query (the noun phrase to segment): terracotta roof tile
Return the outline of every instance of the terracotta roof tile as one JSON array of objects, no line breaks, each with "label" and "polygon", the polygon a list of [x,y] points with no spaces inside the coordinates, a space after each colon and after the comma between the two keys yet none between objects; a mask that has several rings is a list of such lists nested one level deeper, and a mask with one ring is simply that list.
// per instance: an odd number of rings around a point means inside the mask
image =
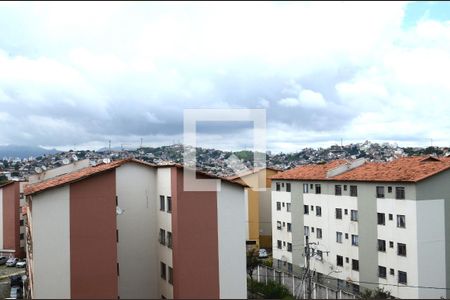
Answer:
[{"label": "terracotta roof tile", "polygon": [[301,166],[278,174],[272,177],[272,179],[310,180],[325,180],[348,181],[367,181],[390,182],[417,182],[448,169],[450,169],[450,158],[446,157],[440,157],[436,159],[425,156],[419,156],[417,157],[409,157],[401,158],[388,162],[367,162],[360,166],[330,178],[326,178],[327,171],[341,165],[344,161],[335,161],[322,165],[311,165]]}]

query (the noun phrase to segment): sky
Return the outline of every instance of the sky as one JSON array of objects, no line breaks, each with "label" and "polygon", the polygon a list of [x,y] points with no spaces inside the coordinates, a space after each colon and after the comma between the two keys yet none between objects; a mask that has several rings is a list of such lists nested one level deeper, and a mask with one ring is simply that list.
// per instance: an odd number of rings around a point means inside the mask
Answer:
[{"label": "sky", "polygon": [[[124,2],[100,3],[0,2],[0,129],[0,144],[37,145],[62,149],[96,149],[107,146],[110,139],[113,146],[138,146],[142,140],[145,146],[165,145],[183,141],[183,110],[200,108],[267,109],[267,149],[273,152],[291,152],[307,147],[324,147],[338,143],[375,142],[395,142],[402,146],[450,146],[450,2],[340,2],[255,2],[193,3]],[[221,126],[199,125],[198,145],[227,150],[251,148],[252,123],[230,124]]]}]

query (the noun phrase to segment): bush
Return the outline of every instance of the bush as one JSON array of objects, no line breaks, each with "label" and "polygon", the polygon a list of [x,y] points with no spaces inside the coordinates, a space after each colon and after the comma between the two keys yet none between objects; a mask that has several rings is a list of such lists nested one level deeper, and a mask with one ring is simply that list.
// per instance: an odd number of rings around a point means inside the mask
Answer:
[{"label": "bush", "polygon": [[248,281],[249,286],[252,286],[255,293],[262,294],[264,299],[294,299],[287,288],[284,286],[274,281],[268,281],[268,283],[267,284],[255,281],[253,281],[249,279],[249,283]]}]

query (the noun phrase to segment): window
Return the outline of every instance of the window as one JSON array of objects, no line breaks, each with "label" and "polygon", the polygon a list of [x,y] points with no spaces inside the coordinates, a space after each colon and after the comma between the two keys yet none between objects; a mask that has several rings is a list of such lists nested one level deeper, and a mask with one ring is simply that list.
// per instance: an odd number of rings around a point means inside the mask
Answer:
[{"label": "window", "polygon": [[291,272],[291,274],[293,270],[293,266],[292,263],[288,263],[288,272]]},{"label": "window", "polygon": [[286,246],[286,243],[287,242],[283,241],[283,246]]},{"label": "window", "polygon": [[315,184],[315,193],[317,194],[321,194],[321,185],[319,184]]},{"label": "window", "polygon": [[24,224],[24,220],[22,220],[24,219],[20,220],[20,226],[23,226]]},{"label": "window", "polygon": [[384,186],[377,186],[376,189],[376,197],[379,198],[383,198],[385,197],[384,190]]},{"label": "window", "polygon": [[286,225],[285,221],[284,223],[283,221],[283,227],[287,226]]},{"label": "window", "polygon": [[358,211],[356,210],[351,210],[351,221],[358,221]]},{"label": "window", "polygon": [[311,227],[311,232],[314,233],[314,227]]},{"label": "window", "polygon": [[277,210],[278,211],[282,210],[281,209],[281,203],[280,202],[276,202]]},{"label": "window", "polygon": [[407,273],[402,271],[398,271],[398,283],[407,285]]},{"label": "window", "polygon": [[309,214],[309,205],[304,205],[304,214],[307,214],[305,215]]},{"label": "window", "polygon": [[285,202],[282,202],[282,207],[285,207]]},{"label": "window", "polygon": [[171,232],[167,232],[167,246],[168,248],[172,248],[172,234]]},{"label": "window", "polygon": [[23,240],[24,238],[24,233],[20,233],[20,240]]},{"label": "window", "polygon": [[395,275],[395,273],[394,269],[390,268],[390,275]]},{"label": "window", "polygon": [[405,199],[405,188],[403,187],[396,187],[396,199]]},{"label": "window", "polygon": [[161,229],[160,228],[159,237],[159,241],[161,245],[165,245],[165,234],[166,236],[165,230]]},{"label": "window", "polygon": [[348,209],[344,209],[344,214],[347,215],[348,215]]},{"label": "window", "polygon": [[165,280],[166,278],[166,267],[165,263],[161,262],[160,263],[160,272],[161,278]]},{"label": "window", "polygon": [[277,260],[277,267],[280,268],[282,267],[282,261],[281,260]]},{"label": "window", "polygon": [[389,241],[389,245],[391,249],[392,247],[393,249],[394,245],[393,241]]},{"label": "window", "polygon": [[316,259],[320,260],[321,262],[323,259],[323,252],[321,250],[317,250],[316,255]]},{"label": "window", "polygon": [[336,242],[338,243],[342,243],[342,232],[336,232]]},{"label": "window", "polygon": [[378,251],[382,252],[386,252],[386,241],[384,240],[378,239]]},{"label": "window", "polygon": [[318,239],[322,239],[322,229],[321,228],[317,228],[316,233],[316,238]]},{"label": "window", "polygon": [[308,226],[304,226],[304,234],[305,236],[309,236],[309,227]]},{"label": "window", "polygon": [[392,221],[393,219],[393,214],[389,214],[389,220]]},{"label": "window", "polygon": [[292,227],[291,223],[287,223],[287,231],[290,232],[292,231],[291,225]]},{"label": "window", "polygon": [[278,249],[282,249],[282,244],[281,240],[277,240],[277,247]]},{"label": "window", "polygon": [[359,271],[359,262],[358,260],[352,259],[352,270],[357,271]]},{"label": "window", "polygon": [[280,191],[281,189],[280,183],[276,183],[276,191]]},{"label": "window", "polygon": [[165,197],[161,195],[160,196],[160,211],[165,211]]},{"label": "window", "polygon": [[313,184],[310,184],[310,189],[312,190],[314,186]]},{"label": "window", "polygon": [[308,184],[303,184],[303,193],[308,193],[309,192],[308,189]]},{"label": "window", "polygon": [[289,243],[288,241],[287,246],[287,250],[288,252],[292,252],[292,243]]},{"label": "window", "polygon": [[322,215],[321,210],[321,206],[316,206],[316,216],[321,216]]},{"label": "window", "polygon": [[284,181],[283,183],[282,181],[281,186],[284,187],[285,185]]},{"label": "window", "polygon": [[386,272],[386,267],[380,266],[378,266],[378,277],[382,278],[386,278],[387,273]]},{"label": "window", "polygon": [[313,210],[314,212],[314,206],[312,204],[310,208],[312,212]]},{"label": "window", "polygon": [[359,196],[358,195],[358,192],[357,187],[358,186],[352,185],[350,187],[350,196],[355,197]]},{"label": "window", "polygon": [[385,225],[385,214],[383,213],[377,213],[378,225]]},{"label": "window", "polygon": [[397,243],[397,254],[400,256],[406,256],[406,244],[401,243]]},{"label": "window", "polygon": [[336,218],[337,219],[342,219],[342,209],[340,208],[336,208],[335,212]]},{"label": "window", "polygon": [[282,226],[281,221],[277,221],[277,229],[280,230],[282,229]]},{"label": "window", "polygon": [[172,267],[168,267],[168,280],[169,284],[173,284],[173,271]]},{"label": "window", "polygon": [[286,210],[287,212],[291,212],[291,203],[286,203]]},{"label": "window", "polygon": [[345,239],[348,239],[348,233],[345,233]]},{"label": "window", "polygon": [[345,192],[346,190],[347,192],[347,185],[345,185],[343,187]]},{"label": "window", "polygon": [[286,183],[286,192],[291,192],[291,183]]},{"label": "window", "polygon": [[359,236],[357,235],[353,235],[352,233],[352,246],[358,246],[359,244]]},{"label": "window", "polygon": [[342,195],[342,186],[340,185],[335,185],[335,195],[339,195],[338,196]]},{"label": "window", "polygon": [[172,204],[171,197],[168,196],[167,199],[167,212],[171,213],[172,209]]},{"label": "window", "polygon": [[400,228],[405,228],[406,226],[405,215],[397,215],[397,227]]},{"label": "window", "polygon": [[337,255],[336,258],[336,265],[339,266],[343,266],[343,256]]},{"label": "window", "polygon": [[392,186],[388,186],[388,193],[392,193]]},{"label": "window", "polygon": [[347,256],[345,259],[346,263],[349,263],[349,258]]}]

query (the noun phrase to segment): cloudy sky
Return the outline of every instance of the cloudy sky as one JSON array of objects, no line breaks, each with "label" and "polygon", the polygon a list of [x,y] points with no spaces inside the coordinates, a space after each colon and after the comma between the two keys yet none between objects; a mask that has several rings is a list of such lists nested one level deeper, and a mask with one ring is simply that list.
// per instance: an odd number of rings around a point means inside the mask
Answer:
[{"label": "cloudy sky", "polygon": [[[267,110],[267,149],[274,151],[294,151],[307,146],[317,147],[339,143],[362,142],[366,140],[421,146],[450,144],[450,4],[434,2],[408,3],[404,2],[360,3],[341,2],[329,3],[216,3],[212,4],[184,3],[0,3],[0,144],[16,144],[39,145],[64,149],[97,148],[107,146],[109,139],[113,145],[138,145],[142,137],[144,145],[153,146],[182,141],[183,108],[262,108]],[[251,147],[249,125],[222,127],[203,124],[199,141],[202,146],[230,149]]]}]

